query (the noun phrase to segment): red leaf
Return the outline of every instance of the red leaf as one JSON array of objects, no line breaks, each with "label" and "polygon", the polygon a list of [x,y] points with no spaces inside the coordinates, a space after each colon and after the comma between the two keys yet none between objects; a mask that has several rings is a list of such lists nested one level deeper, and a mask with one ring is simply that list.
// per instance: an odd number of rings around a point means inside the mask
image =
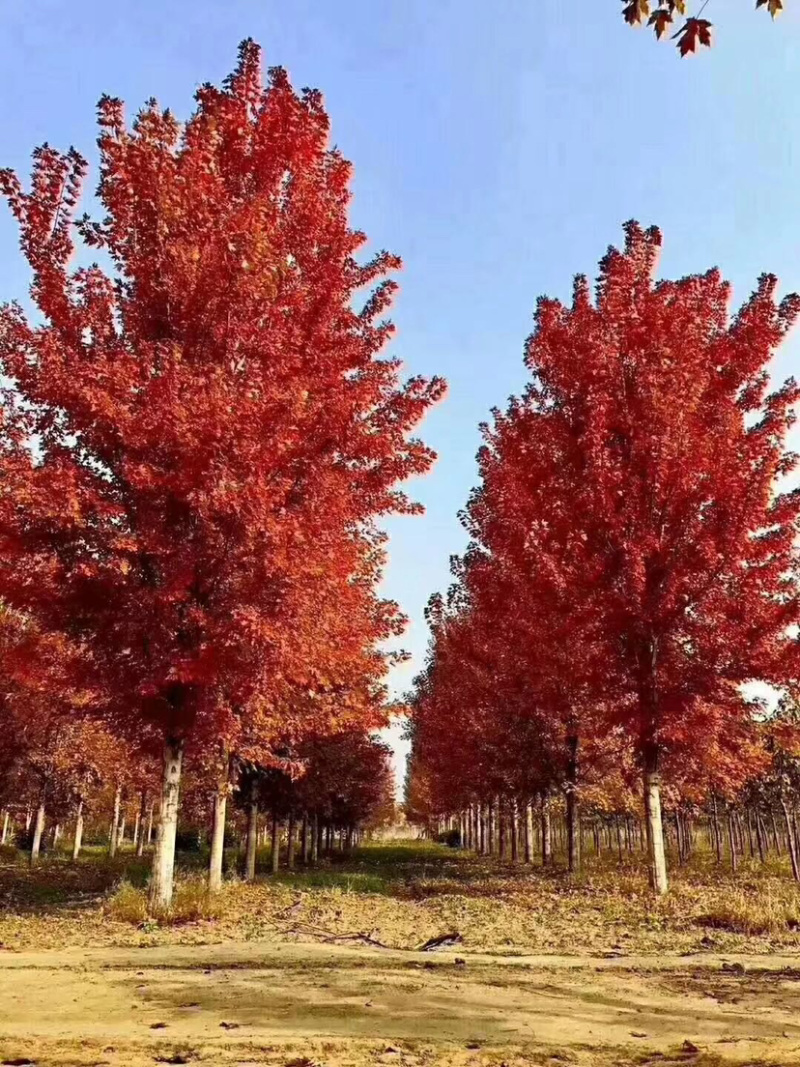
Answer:
[{"label": "red leaf", "polygon": [[707,19],[689,18],[673,38],[678,40],[678,48],[681,56],[696,52],[699,46],[711,47],[711,29],[712,25]]}]

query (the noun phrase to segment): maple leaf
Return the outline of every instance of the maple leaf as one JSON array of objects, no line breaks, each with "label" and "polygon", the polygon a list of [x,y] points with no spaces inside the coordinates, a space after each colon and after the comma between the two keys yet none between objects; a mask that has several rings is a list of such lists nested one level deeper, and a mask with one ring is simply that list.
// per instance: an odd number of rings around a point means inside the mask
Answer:
[{"label": "maple leaf", "polygon": [[647,24],[654,26],[654,31],[658,40],[662,37],[666,31],[667,27],[672,24],[673,18],[669,9],[665,8],[658,8],[650,17]]},{"label": "maple leaf", "polygon": [[649,15],[650,11],[650,5],[649,0],[622,0],[625,5],[623,9],[623,16],[626,22],[630,25],[640,25],[643,19]]},{"label": "maple leaf", "polygon": [[711,31],[712,25],[708,20],[690,17],[673,37],[678,41],[677,46],[682,57],[697,51],[698,46],[711,47]]},{"label": "maple leaf", "polygon": [[784,9],[783,0],[757,0],[756,7],[757,9],[763,6],[766,6],[772,18],[776,18]]}]

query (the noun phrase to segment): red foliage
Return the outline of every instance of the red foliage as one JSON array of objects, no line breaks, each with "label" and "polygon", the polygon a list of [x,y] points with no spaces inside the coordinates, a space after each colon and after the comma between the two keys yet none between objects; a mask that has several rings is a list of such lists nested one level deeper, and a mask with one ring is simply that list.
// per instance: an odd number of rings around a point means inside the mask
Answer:
[{"label": "red foliage", "polygon": [[[661,235],[629,223],[624,253],[611,249],[603,261],[594,302],[585,279],[577,278],[572,306],[542,298],[525,357],[533,382],[486,431],[479,461],[482,483],[469,502],[468,528],[476,543],[459,572],[454,619],[436,631],[432,669],[422,688],[418,731],[440,730],[440,754],[449,724],[476,715],[470,731],[496,731],[496,720],[516,707],[534,723],[537,758],[561,731],[586,739],[626,739],[646,777],[654,775],[662,755],[711,779],[727,764],[738,759],[740,781],[763,764],[763,749],[740,684],[757,678],[782,685],[797,678],[797,643],[789,636],[800,615],[796,546],[800,493],[780,489],[798,460],[784,448],[799,393],[793,381],[768,394],[768,362],[800,310],[797,296],[774,303],[776,280],[768,275],[732,321],[728,318],[729,288],[717,271],[672,282],[652,282]],[[511,749],[493,765],[500,774],[506,758],[528,769],[531,752]],[[503,741],[524,735],[506,730]]]},{"label": "red foliage", "polygon": [[[32,507],[4,515],[4,536],[22,555],[4,559],[0,581],[4,597],[63,631],[89,636],[118,718],[155,720],[167,735],[236,739],[245,719],[262,741],[275,729],[298,728],[323,705],[328,717],[376,686],[385,668],[373,645],[399,628],[396,607],[378,601],[373,590],[382,556],[371,521],[386,512],[415,510],[395,485],[429,468],[433,453],[406,434],[444,390],[441,380],[398,382],[398,362],[378,358],[392,327],[380,319],[396,286],[384,276],[400,262],[385,252],[363,266],[354,258],[365,237],[347,226],[350,165],[327,146],[328,122],[318,92],[294,93],[283,70],[271,70],[268,89],[261,88],[259,49],[245,41],[237,68],[222,90],[206,85],[197,92],[198,109],[185,127],[151,101],[127,130],[120,101],[104,97],[99,106],[102,222],[78,221],[85,243],[105,249],[114,273],[93,266],[69,272],[74,212],[86,166],[77,153],[37,149],[30,193],[6,170],[2,186],[17,219],[43,326],[29,322],[19,307],[7,307],[0,318],[0,361],[31,410],[28,429],[37,436],[41,459],[24,488]],[[376,285],[360,311],[352,306],[359,289]]]}]

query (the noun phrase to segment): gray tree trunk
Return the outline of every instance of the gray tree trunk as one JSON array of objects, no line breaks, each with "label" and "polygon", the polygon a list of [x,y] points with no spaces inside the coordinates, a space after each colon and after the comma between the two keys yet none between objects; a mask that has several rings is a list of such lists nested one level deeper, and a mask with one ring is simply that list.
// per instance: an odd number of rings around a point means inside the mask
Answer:
[{"label": "gray tree trunk", "polygon": [[245,865],[245,879],[251,882],[255,880],[256,864],[256,857],[258,841],[258,817],[259,811],[257,786],[254,781],[251,787],[251,795],[248,813],[247,838]]},{"label": "gray tree trunk", "polygon": [[139,834],[136,845],[136,856],[140,858],[143,854],[145,843],[145,839],[149,832],[145,827],[147,791],[143,789],[141,792],[139,815]]},{"label": "gray tree trunk", "polygon": [[528,799],[525,804],[524,815],[524,860],[526,864],[531,864],[533,857],[533,815],[531,802]]},{"label": "gray tree trunk", "polygon": [[31,866],[35,865],[38,861],[45,824],[45,803],[44,796],[43,796],[37,809],[30,855],[30,862]]},{"label": "gray tree trunk", "polygon": [[277,873],[279,869],[279,851],[280,843],[279,839],[280,831],[280,823],[274,810],[272,816],[271,839],[271,870],[273,874]]},{"label": "gray tree trunk", "polygon": [[653,759],[644,770],[643,779],[645,813],[648,853],[648,863],[650,883],[651,887],[657,895],[665,895],[668,890],[668,885],[660,795],[660,778]]},{"label": "gray tree trunk", "polygon": [[158,827],[153,857],[149,896],[150,908],[155,911],[168,909],[172,899],[176,836],[178,819],[180,786],[184,745],[182,741],[175,739],[167,739],[164,744],[162,789]]},{"label": "gray tree trunk", "polygon": [[73,862],[79,858],[82,845],[83,828],[84,824],[83,809],[83,799],[80,799],[77,808],[74,835],[73,841],[72,858]]},{"label": "gray tree trunk", "polygon": [[303,865],[307,865],[309,861],[309,821],[307,812],[305,810],[302,815],[301,834],[301,853]]},{"label": "gray tree trunk", "polygon": [[551,813],[548,798],[542,794],[541,809],[541,840],[542,862],[543,867],[549,867],[552,862],[552,828]]},{"label": "gray tree trunk", "polygon": [[119,841],[118,835],[121,799],[121,788],[119,785],[115,792],[113,812],[112,820],[109,837],[109,855],[113,858],[116,854]]},{"label": "gray tree trunk", "polygon": [[287,839],[287,869],[294,869],[295,853],[296,820],[294,811],[292,810],[289,816]]},{"label": "gray tree trunk", "polygon": [[222,889],[223,874],[224,841],[226,819],[227,797],[227,782],[219,783],[213,801],[212,826],[209,866],[208,887],[210,892],[215,893]]}]

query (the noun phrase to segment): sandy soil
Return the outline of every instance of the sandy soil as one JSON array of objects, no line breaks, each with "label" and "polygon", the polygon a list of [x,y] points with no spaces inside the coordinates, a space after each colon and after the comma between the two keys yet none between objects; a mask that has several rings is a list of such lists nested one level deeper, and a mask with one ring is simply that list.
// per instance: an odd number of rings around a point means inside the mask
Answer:
[{"label": "sandy soil", "polygon": [[800,957],[669,956],[606,958],[458,955],[453,952],[422,953],[310,944],[244,944],[0,953],[0,1062],[121,1067],[171,1063],[352,1067],[370,1064],[424,1065],[625,1065],[800,1064]]}]

